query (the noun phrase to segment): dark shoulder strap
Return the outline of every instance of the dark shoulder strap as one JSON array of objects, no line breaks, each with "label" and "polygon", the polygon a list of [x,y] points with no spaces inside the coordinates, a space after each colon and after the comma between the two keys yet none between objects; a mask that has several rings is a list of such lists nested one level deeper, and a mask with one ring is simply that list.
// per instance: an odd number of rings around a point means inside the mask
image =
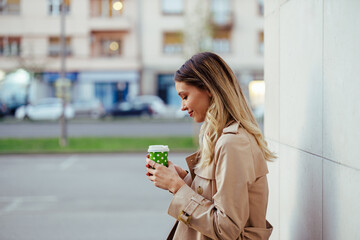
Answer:
[{"label": "dark shoulder strap", "polygon": [[177,228],[179,221],[176,221],[176,222],[173,227],[167,238],[167,240],[172,240],[175,234],[175,232]]}]

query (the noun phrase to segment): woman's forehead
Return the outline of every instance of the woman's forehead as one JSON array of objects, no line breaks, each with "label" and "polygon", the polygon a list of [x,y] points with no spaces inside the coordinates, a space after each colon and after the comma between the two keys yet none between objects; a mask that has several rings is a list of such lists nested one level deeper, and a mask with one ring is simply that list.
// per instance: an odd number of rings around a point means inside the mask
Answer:
[{"label": "woman's forehead", "polygon": [[190,85],[189,85],[184,82],[175,81],[175,87],[178,93],[181,93],[179,92],[184,91],[188,89]]}]

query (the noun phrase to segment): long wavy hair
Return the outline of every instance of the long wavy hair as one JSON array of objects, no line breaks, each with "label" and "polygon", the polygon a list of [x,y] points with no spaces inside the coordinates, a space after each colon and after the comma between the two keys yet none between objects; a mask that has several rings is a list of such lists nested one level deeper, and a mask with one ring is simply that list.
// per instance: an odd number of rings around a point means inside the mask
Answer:
[{"label": "long wavy hair", "polygon": [[182,82],[196,87],[200,89],[209,91],[211,95],[210,105],[207,111],[204,122],[201,127],[199,141],[199,151],[201,159],[197,167],[203,167],[209,165],[212,161],[214,157],[215,145],[217,141],[220,137],[224,128],[232,122],[237,122],[251,134],[254,136],[266,160],[269,161],[277,157],[268,148],[261,131],[251,111],[243,94],[238,81],[230,68],[221,57],[213,53],[207,52],[203,52],[195,55],[185,62],[175,74],[174,81]]}]

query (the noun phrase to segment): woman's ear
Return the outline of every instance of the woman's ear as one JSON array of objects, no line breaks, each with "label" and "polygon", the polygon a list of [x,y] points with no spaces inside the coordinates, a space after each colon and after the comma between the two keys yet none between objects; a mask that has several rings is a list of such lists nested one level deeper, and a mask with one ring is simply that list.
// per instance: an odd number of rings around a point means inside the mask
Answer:
[{"label": "woman's ear", "polygon": [[207,94],[211,99],[212,97],[212,95],[209,90],[206,90]]}]

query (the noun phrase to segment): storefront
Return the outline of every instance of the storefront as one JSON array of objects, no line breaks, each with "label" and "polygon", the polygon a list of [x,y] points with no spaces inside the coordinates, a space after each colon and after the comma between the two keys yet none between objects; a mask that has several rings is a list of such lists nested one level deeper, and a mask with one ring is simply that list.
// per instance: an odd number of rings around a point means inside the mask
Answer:
[{"label": "storefront", "polygon": [[157,87],[158,89],[157,93],[160,98],[167,104],[171,106],[178,107],[181,105],[181,102],[176,90],[174,81],[173,79],[174,75],[172,74],[159,74],[157,79],[158,85]]},{"label": "storefront", "polygon": [[[47,86],[46,93],[41,95],[45,95],[47,97],[60,97],[58,92],[57,85],[57,81],[61,78],[61,74],[58,72],[44,72],[42,77],[43,81]],[[74,93],[74,89],[76,88],[78,77],[78,72],[66,72],[65,77],[66,80],[69,81],[69,100],[72,101],[75,94]]]},{"label": "storefront", "polygon": [[137,95],[139,90],[139,76],[138,72],[134,71],[114,72],[80,72],[78,78],[79,82],[78,86],[76,90],[76,94],[78,99],[91,99],[96,98],[100,100],[103,104],[106,110],[110,110],[116,106],[121,102],[126,101],[129,97],[133,97]]}]

